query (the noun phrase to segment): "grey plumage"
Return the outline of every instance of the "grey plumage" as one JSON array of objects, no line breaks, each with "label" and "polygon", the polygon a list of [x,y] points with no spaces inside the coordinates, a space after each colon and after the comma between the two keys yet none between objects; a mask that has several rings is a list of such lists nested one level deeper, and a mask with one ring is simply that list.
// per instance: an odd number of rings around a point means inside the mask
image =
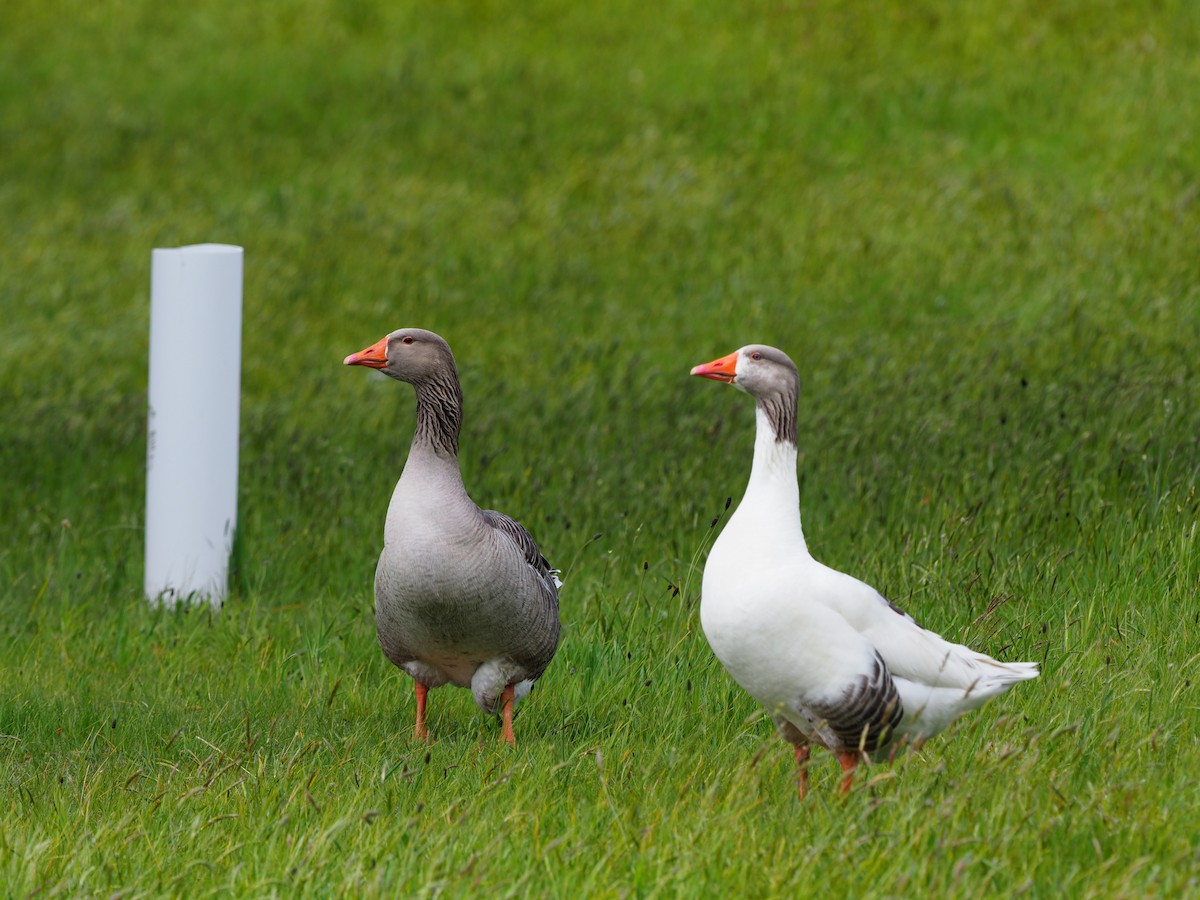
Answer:
[{"label": "grey plumage", "polygon": [[797,405],[799,382],[798,369],[789,356],[779,349],[767,345],[755,344],[742,349],[744,362],[739,371],[735,386],[755,397],[757,406],[765,413],[771,425],[777,442],[797,446]]},{"label": "grey plumage", "polygon": [[484,509],[482,514],[486,522],[497,531],[505,534],[511,539],[526,561],[541,577],[542,582],[553,597],[553,603],[557,604],[558,571],[552,568],[541,552],[533,538],[525,528],[509,516],[494,510]]},{"label": "grey plumage", "polygon": [[458,441],[462,418],[462,396],[451,349],[439,335],[419,329],[399,329],[369,349],[347,358],[346,364],[367,365],[414,386],[417,399],[417,423],[405,468],[394,490],[385,525],[385,540],[375,577],[375,610],[378,640],[385,656],[418,682],[418,734],[422,735],[424,690],[448,683],[471,689],[479,708],[492,713],[506,690],[506,729],[512,701],[524,695],[552,661],[560,632],[556,575],[527,530],[509,516],[477,507],[465,491],[458,462]]},{"label": "grey plumage", "polygon": [[823,745],[835,752],[852,751],[872,752],[881,747],[887,746],[901,722],[904,712],[896,685],[882,657],[876,651],[871,669],[848,687],[843,695],[835,702],[824,704],[797,702],[801,712],[813,723],[815,733],[821,737]]}]

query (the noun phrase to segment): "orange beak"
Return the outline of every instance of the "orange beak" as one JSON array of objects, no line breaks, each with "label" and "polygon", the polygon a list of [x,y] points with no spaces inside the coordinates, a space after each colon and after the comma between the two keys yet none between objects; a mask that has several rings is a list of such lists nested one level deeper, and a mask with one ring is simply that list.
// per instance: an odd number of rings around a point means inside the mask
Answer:
[{"label": "orange beak", "polygon": [[691,375],[698,376],[728,383],[732,382],[736,374],[736,367],[738,356],[738,350],[728,355],[708,363],[696,366],[691,371]]},{"label": "orange beak", "polygon": [[387,363],[387,336],[369,347],[348,356],[344,359],[344,365],[359,365],[379,369],[386,367]]}]

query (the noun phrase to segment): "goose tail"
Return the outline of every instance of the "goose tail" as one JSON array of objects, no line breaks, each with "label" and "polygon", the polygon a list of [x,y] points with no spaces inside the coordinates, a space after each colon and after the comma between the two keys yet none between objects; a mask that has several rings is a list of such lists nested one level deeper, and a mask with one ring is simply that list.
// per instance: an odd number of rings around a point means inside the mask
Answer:
[{"label": "goose tail", "polygon": [[978,687],[989,697],[1003,692],[1016,683],[1036,678],[1040,675],[1039,664],[1034,662],[1002,662],[983,655],[977,659],[984,671],[979,679]]}]

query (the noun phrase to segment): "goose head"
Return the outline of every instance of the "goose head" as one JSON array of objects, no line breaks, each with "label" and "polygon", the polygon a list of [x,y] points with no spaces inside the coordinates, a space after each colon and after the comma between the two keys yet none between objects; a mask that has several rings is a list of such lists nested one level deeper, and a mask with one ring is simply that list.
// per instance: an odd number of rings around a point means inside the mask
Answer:
[{"label": "goose head", "polygon": [[714,361],[694,367],[691,371],[692,375],[729,383],[759,400],[775,394],[797,394],[799,377],[796,365],[786,354],[776,348],[765,345],[753,344],[744,347]]},{"label": "goose head", "polygon": [[754,397],[759,408],[765,412],[778,442],[796,443],[796,417],[799,377],[796,365],[783,351],[767,345],[750,344],[711,362],[696,366],[691,371],[692,375],[728,383]]},{"label": "goose head", "polygon": [[434,332],[415,328],[403,328],[392,332],[374,344],[356,353],[351,354],[344,359],[344,365],[358,365],[378,369],[395,379],[416,385],[426,382],[444,380],[447,375],[456,375],[454,357],[447,342]]}]

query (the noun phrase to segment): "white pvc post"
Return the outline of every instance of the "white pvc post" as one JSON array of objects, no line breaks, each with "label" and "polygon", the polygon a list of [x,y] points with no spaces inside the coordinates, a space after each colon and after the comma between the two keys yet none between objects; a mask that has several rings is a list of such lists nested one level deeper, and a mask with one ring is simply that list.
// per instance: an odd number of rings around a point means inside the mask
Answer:
[{"label": "white pvc post", "polygon": [[229,560],[236,523],[240,389],[243,247],[217,244],[204,244],[152,251],[145,557],[144,591],[151,603],[206,602],[219,609],[226,595]]}]

